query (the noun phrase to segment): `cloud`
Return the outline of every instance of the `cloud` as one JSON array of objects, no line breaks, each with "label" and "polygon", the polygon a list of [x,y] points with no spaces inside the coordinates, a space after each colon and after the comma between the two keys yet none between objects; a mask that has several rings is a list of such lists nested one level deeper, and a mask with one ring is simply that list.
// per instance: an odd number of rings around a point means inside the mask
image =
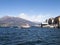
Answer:
[{"label": "cloud", "polygon": [[28,20],[32,19],[31,18],[31,17],[24,13],[21,13],[18,17]]},{"label": "cloud", "polygon": [[20,13],[18,17],[28,20],[34,22],[43,22],[50,17],[52,16],[49,15],[45,15],[45,16],[40,14],[38,15],[31,15],[31,16],[27,14],[23,13],[21,13],[21,15]]}]

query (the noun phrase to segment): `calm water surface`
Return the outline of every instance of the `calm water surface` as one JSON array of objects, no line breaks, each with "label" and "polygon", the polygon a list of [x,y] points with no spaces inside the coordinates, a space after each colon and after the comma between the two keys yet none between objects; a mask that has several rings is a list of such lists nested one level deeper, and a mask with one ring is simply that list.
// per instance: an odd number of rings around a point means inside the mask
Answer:
[{"label": "calm water surface", "polygon": [[0,45],[60,45],[60,29],[54,28],[33,28],[25,29],[11,28],[0,28]]}]

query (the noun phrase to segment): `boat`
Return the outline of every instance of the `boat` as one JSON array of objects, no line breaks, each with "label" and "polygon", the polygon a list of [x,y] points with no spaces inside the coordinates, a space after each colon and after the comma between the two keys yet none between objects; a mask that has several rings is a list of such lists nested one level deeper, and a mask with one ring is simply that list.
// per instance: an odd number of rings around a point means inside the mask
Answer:
[{"label": "boat", "polygon": [[28,24],[24,24],[26,25],[21,25],[21,28],[30,28],[30,25]]}]

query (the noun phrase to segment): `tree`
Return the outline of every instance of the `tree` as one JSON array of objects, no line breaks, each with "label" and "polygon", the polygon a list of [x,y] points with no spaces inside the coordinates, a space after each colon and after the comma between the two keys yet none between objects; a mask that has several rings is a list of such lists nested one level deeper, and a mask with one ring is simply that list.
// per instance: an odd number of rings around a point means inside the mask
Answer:
[{"label": "tree", "polygon": [[60,16],[59,16],[54,19],[54,23],[57,24],[59,23],[59,20]]}]

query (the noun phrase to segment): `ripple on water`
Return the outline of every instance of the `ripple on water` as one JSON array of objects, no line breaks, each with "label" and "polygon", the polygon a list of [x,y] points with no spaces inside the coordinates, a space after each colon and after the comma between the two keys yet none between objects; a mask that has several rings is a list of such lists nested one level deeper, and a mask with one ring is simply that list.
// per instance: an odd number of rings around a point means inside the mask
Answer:
[{"label": "ripple on water", "polygon": [[22,29],[8,28],[0,28],[0,45],[60,45],[60,30],[59,29],[47,28],[36,28],[26,29]]}]

